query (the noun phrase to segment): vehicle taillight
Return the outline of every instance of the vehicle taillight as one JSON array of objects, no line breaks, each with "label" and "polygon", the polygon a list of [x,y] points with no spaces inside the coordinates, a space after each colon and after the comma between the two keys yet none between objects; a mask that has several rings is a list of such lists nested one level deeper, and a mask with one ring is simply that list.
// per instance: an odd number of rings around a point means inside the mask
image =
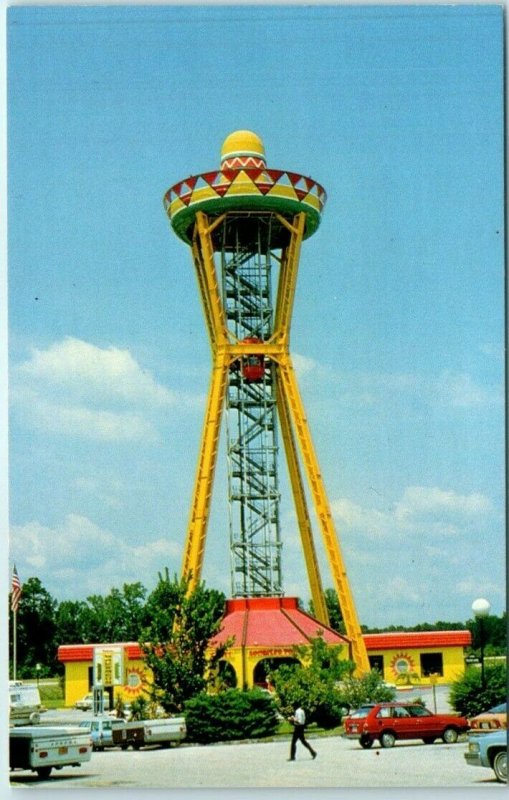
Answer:
[{"label": "vehicle taillight", "polygon": [[44,758],[48,756],[48,752],[46,751],[40,751],[39,753],[39,757],[42,758]]},{"label": "vehicle taillight", "polygon": [[79,753],[86,753],[88,749],[87,747],[80,747],[79,749]]}]

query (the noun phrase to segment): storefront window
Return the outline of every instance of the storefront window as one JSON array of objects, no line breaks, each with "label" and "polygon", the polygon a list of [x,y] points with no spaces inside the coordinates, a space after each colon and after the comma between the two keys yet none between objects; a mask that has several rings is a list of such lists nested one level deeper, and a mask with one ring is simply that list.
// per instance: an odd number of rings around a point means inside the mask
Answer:
[{"label": "storefront window", "polygon": [[384,657],[381,655],[372,655],[374,656],[369,656],[369,660],[370,668],[374,670],[376,669],[383,677],[384,671]]},{"label": "storefront window", "polygon": [[421,669],[421,674],[424,676],[429,676],[433,674],[441,676],[443,675],[443,656],[442,652],[438,652],[434,653],[422,653],[420,657]]}]

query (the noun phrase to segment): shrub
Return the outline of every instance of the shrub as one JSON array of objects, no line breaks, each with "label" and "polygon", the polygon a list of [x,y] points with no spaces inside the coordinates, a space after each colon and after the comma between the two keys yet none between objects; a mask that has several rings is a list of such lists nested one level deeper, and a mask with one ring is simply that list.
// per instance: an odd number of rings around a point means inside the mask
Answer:
[{"label": "shrub", "polygon": [[295,654],[303,663],[280,666],[271,677],[276,689],[282,714],[287,717],[292,714],[296,704],[302,705],[306,713],[307,723],[316,722],[320,727],[331,728],[340,724],[344,705],[340,685],[341,678],[350,673],[354,667],[353,663],[341,658],[341,646],[328,646],[321,636],[310,641],[310,646],[294,648]]},{"label": "shrub", "polygon": [[145,696],[141,695],[132,701],[131,708],[131,720],[139,720],[146,719],[148,714],[149,700]]},{"label": "shrub", "polygon": [[358,678],[350,676],[341,683],[341,693],[343,702],[346,707],[353,709],[367,703],[387,702],[395,699],[395,690],[385,684],[381,675],[377,670],[372,670]]},{"label": "shrub", "polygon": [[471,717],[505,701],[507,697],[507,667],[503,663],[485,667],[485,688],[482,687],[481,670],[475,667],[468,668],[463,676],[452,684],[449,699],[452,706],[460,714]]},{"label": "shrub", "polygon": [[205,744],[212,742],[251,738],[259,738],[273,735],[279,724],[275,705],[271,697],[260,690],[243,691],[236,689],[231,689],[214,695],[203,693],[187,701],[185,705],[187,740]]}]

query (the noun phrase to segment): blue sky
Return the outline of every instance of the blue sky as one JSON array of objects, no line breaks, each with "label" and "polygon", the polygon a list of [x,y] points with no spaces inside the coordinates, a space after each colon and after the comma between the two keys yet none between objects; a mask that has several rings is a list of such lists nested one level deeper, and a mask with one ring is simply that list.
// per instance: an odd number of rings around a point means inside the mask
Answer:
[{"label": "blue sky", "polygon": [[[10,565],[15,561],[22,581],[36,575],[57,599],[81,598],[138,580],[151,590],[162,567],[179,572],[210,370],[209,347],[190,254],[172,232],[163,210],[162,194],[181,178],[218,168],[222,140],[239,127],[254,130],[264,139],[268,165],[312,176],[326,187],[328,200],[319,231],[303,245],[292,330],[292,353],[361,621],[368,626],[469,619],[474,598],[487,597],[498,615],[505,606],[503,328],[504,255],[502,6],[285,6],[11,7],[7,20],[8,88],[9,491]],[[204,571],[206,583],[230,593],[224,452],[220,451]],[[283,580],[287,594],[309,597],[293,506],[282,475]],[[333,585],[322,556],[324,585]]]}]

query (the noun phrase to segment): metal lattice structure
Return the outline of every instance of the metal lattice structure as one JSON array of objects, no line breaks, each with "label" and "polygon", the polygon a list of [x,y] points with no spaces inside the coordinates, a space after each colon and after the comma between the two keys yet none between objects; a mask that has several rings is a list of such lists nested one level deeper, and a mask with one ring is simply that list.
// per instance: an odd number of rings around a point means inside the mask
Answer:
[{"label": "metal lattice structure", "polygon": [[[228,474],[232,592],[234,597],[281,596],[283,592],[281,565],[281,542],[279,512],[277,418],[274,370],[269,360],[252,354],[248,359],[234,362],[229,369],[226,403]],[[275,215],[261,213],[246,219],[244,214],[228,213],[222,224],[220,257],[223,299],[228,329],[235,341],[255,343],[269,341],[273,331],[272,275],[279,259],[271,252],[271,232]],[[239,233],[248,220],[251,235],[249,245]]]},{"label": "metal lattice structure", "polygon": [[312,179],[290,172],[267,169],[262,141],[250,131],[237,131],[224,140],[220,170],[190,177],[171,188],[165,197],[166,209],[175,233],[191,247],[212,350],[213,364],[189,523],[182,564],[182,574],[190,578],[190,587],[200,580],[223,411],[226,409],[232,591],[235,597],[282,596],[282,582],[278,468],[278,422],[288,468],[315,614],[324,625],[329,621],[318,564],[304,478],[315,512],[358,672],[369,671],[369,663],[330,508],[289,352],[290,329],[301,245],[317,229],[325,199],[324,189]]}]

